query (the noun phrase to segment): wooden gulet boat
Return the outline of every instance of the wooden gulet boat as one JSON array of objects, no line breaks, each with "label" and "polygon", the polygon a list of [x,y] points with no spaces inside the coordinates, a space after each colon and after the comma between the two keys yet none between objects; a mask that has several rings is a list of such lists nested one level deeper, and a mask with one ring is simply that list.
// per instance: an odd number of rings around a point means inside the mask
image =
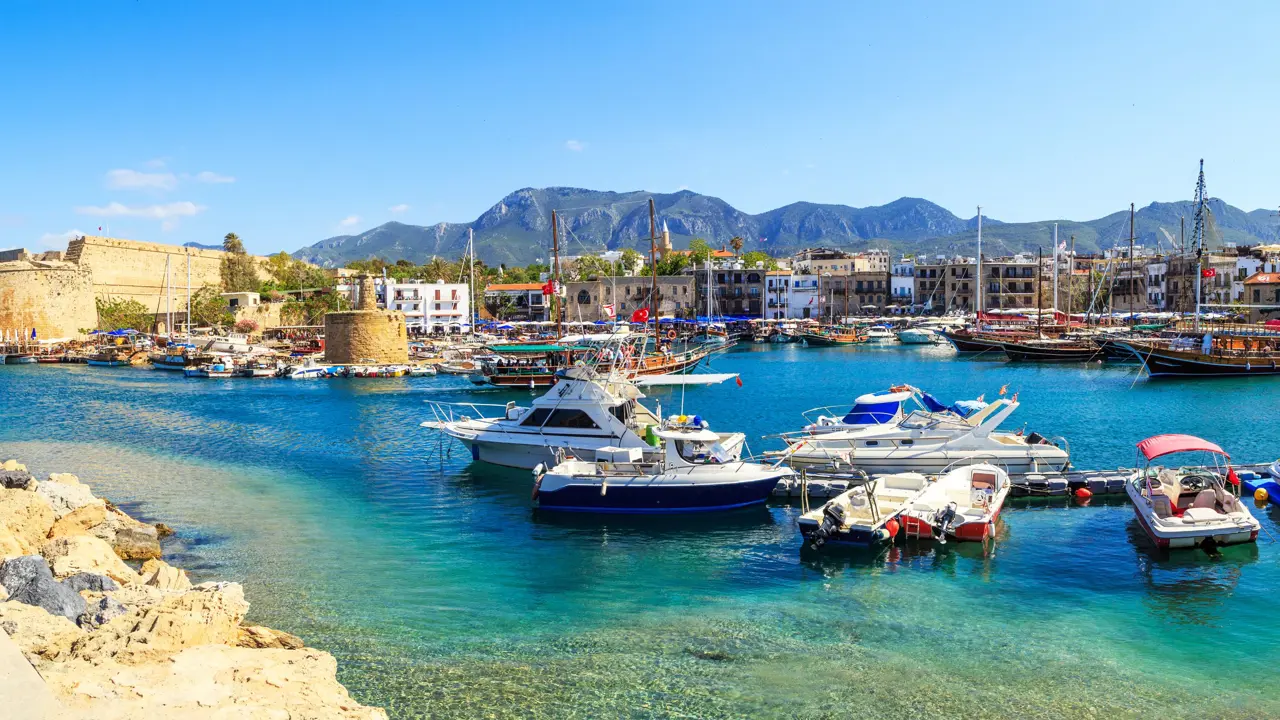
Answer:
[{"label": "wooden gulet boat", "polygon": [[867,342],[867,336],[856,328],[838,327],[833,327],[816,330],[802,330],[799,334],[802,341],[811,346],[843,346],[861,344]]}]

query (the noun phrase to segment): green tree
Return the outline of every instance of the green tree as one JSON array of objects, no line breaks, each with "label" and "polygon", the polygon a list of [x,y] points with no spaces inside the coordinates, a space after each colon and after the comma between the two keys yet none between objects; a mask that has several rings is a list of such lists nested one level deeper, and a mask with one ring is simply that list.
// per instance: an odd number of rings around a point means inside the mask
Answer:
[{"label": "green tree", "polygon": [[572,271],[565,273],[567,280],[587,280],[593,277],[605,277],[613,275],[617,268],[611,263],[598,256],[585,256],[577,259],[573,264]]},{"label": "green tree", "polygon": [[668,253],[665,257],[661,258],[657,262],[657,274],[663,276],[672,276],[680,274],[691,263],[690,256],[682,253]]},{"label": "green tree", "polygon": [[224,237],[223,248],[225,254],[221,262],[220,271],[222,287],[224,292],[236,292],[259,291],[261,283],[257,275],[256,260],[247,254],[239,237],[234,233],[229,233]]},{"label": "green tree", "polygon": [[730,240],[730,245],[733,249],[736,255],[740,255],[745,241],[739,236],[735,236]]},{"label": "green tree", "polygon": [[775,270],[779,267],[776,259],[761,251],[749,251],[743,255],[743,263],[748,267],[755,267],[757,263],[764,263],[765,270]]},{"label": "green tree", "polygon": [[690,242],[688,250],[690,251],[689,257],[693,264],[700,265],[710,259],[712,253],[712,249],[708,243],[702,238],[693,238]]},{"label": "green tree", "polygon": [[630,276],[635,274],[638,267],[642,267],[643,257],[638,251],[632,248],[624,248],[619,263],[619,268],[618,275]]},{"label": "green tree", "polygon": [[234,317],[225,298],[221,297],[219,289],[209,285],[205,285],[191,295],[191,321],[193,325],[205,327],[228,327],[234,323]]},{"label": "green tree", "polygon": [[98,320],[98,329],[106,331],[121,329],[134,329],[140,331],[149,331],[154,323],[153,316],[142,303],[132,299],[108,298],[98,297],[96,301]]}]

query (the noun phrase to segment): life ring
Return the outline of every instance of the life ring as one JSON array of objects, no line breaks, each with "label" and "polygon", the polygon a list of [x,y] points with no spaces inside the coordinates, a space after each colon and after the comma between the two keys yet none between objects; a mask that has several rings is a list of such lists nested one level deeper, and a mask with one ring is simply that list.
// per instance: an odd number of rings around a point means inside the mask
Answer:
[{"label": "life ring", "polygon": [[675,340],[677,337],[677,332],[673,329],[669,329],[666,335],[667,339],[671,340]]}]

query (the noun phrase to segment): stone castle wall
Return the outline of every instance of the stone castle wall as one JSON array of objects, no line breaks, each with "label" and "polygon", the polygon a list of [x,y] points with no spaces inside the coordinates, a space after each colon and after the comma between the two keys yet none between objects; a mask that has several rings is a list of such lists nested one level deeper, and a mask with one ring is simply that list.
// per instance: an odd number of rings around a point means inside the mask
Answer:
[{"label": "stone castle wall", "polygon": [[359,310],[353,311],[329,313],[325,315],[325,362],[336,364],[360,364],[364,363],[399,364],[408,363],[408,345],[404,314],[398,311]]},{"label": "stone castle wall", "polygon": [[[221,251],[95,236],[83,236],[69,242],[66,260],[88,266],[93,272],[94,294],[99,297],[131,299],[142,303],[150,313],[164,313],[166,309],[166,260],[169,267],[169,282],[172,287],[172,306],[175,311],[187,307],[188,267],[192,294],[207,284],[217,287],[221,284],[221,261],[225,254]],[[260,267],[259,273],[265,277],[265,268]],[[259,257],[260,266],[267,259]]]},{"label": "stone castle wall", "polygon": [[0,334],[7,330],[12,334],[24,328],[28,338],[33,327],[39,339],[76,338],[82,330],[96,328],[97,317],[92,274],[87,268],[67,263],[20,262],[0,263]]}]

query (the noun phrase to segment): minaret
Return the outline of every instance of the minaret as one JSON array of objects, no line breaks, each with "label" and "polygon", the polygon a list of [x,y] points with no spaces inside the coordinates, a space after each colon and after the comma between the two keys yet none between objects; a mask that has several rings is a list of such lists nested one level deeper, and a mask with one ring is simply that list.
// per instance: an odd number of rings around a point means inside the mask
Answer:
[{"label": "minaret", "polygon": [[659,257],[665,257],[673,249],[670,238],[670,233],[665,220],[664,219],[658,250]]}]

